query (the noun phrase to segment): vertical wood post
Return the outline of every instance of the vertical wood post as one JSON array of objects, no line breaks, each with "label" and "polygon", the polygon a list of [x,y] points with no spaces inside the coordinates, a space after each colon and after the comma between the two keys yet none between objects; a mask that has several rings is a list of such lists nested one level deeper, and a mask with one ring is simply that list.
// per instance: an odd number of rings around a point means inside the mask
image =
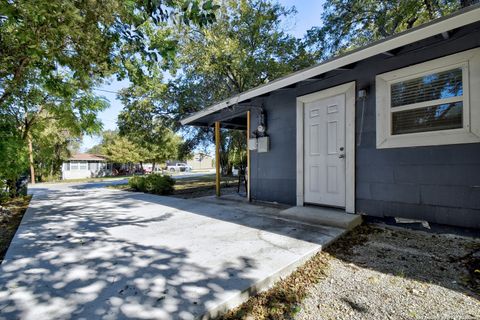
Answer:
[{"label": "vertical wood post", "polygon": [[215,125],[215,155],[216,175],[216,196],[219,197],[220,195],[220,122],[216,120]]},{"label": "vertical wood post", "polygon": [[245,173],[247,177],[247,197],[248,201],[251,201],[251,194],[250,189],[251,183],[250,174],[251,170],[250,159],[250,152],[248,144],[249,144],[250,132],[250,111],[247,111],[247,130],[246,134],[247,142],[247,169]]}]

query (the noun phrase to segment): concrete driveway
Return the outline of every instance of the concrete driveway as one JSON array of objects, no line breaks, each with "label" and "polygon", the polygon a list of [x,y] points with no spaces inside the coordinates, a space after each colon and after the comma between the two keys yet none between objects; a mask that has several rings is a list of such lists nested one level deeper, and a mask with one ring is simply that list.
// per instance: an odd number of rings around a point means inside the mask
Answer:
[{"label": "concrete driveway", "polygon": [[288,273],[327,243],[343,232],[340,228],[317,228],[273,218],[268,214],[274,214],[277,209],[248,205],[225,205],[198,200],[188,200],[137,193],[133,193],[103,188],[104,184],[81,184],[73,185],[57,184],[33,188],[34,197],[28,210],[0,268],[0,319],[189,319],[213,316],[243,301],[248,295],[266,287],[279,277]]}]

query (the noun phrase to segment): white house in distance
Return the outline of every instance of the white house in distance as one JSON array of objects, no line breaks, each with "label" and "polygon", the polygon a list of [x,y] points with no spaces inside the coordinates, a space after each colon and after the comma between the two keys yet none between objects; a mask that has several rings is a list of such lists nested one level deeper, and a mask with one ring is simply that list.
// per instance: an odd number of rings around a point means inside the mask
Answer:
[{"label": "white house in distance", "polygon": [[107,175],[105,174],[112,169],[107,163],[107,159],[101,156],[90,154],[85,153],[81,154],[75,154],[70,158],[63,162],[62,169],[62,180],[73,179],[77,179],[97,177]]}]

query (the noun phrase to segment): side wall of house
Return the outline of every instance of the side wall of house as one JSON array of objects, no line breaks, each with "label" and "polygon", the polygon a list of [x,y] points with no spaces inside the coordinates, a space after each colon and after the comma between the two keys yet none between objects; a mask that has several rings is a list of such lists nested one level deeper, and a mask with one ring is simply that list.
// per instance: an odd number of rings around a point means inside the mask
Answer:
[{"label": "side wall of house", "polygon": [[[480,22],[452,32],[448,40],[439,36],[403,47],[393,56],[379,55],[355,64],[352,70],[334,71],[327,74],[320,81],[299,83],[296,87],[273,93],[266,97],[255,99],[254,104],[263,105],[267,115],[267,131],[270,137],[270,151],[266,153],[252,152],[252,183],[252,197],[259,200],[272,201],[295,205],[296,181],[296,97],[352,81],[356,81],[357,89],[367,89],[368,95],[365,101],[357,100],[356,111],[356,212],[374,216],[393,216],[425,220],[437,223],[480,228],[480,143],[435,146],[380,149],[376,149],[376,132],[375,75],[480,46]],[[252,131],[259,124],[255,111],[252,115]],[[364,108],[362,127],[362,108]]]}]

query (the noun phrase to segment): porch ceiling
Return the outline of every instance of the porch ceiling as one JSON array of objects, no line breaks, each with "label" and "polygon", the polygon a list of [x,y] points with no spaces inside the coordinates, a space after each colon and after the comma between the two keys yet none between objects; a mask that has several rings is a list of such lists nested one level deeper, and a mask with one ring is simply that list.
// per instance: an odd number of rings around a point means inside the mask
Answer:
[{"label": "porch ceiling", "polygon": [[192,122],[191,125],[205,127],[209,127],[213,126],[216,121],[220,122],[222,128],[235,129],[242,130],[246,130],[247,126],[247,117],[246,112],[252,108],[252,106],[246,105],[236,105],[207,115]]}]

